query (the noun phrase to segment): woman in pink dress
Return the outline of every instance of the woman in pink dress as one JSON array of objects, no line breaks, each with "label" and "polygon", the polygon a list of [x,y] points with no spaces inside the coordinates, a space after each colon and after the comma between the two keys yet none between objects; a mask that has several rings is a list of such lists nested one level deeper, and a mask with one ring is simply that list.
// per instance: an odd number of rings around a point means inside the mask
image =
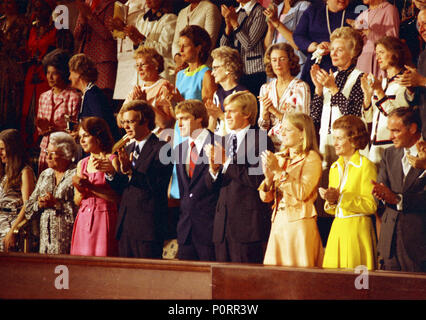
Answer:
[{"label": "woman in pink dress", "polygon": [[116,256],[118,253],[118,248],[115,236],[115,231],[117,216],[119,197],[110,187],[105,180],[105,173],[114,174],[119,168],[119,163],[117,157],[110,154],[113,144],[113,139],[106,121],[97,117],[88,117],[83,119],[79,126],[80,145],[86,153],[90,153],[89,156],[79,161],[77,168],[77,173],[72,180],[75,187],[75,195],[74,200],[76,204],[80,206],[75,222],[73,232],[71,246],[71,255],[99,256]]},{"label": "woman in pink dress", "polygon": [[364,11],[360,14],[352,25],[363,33],[364,44],[362,52],[358,59],[357,68],[365,73],[371,73],[376,77],[383,77],[384,73],[381,71],[376,59],[375,50],[375,42],[385,36],[389,36],[398,37],[399,33],[400,20],[398,10],[396,7],[385,0],[363,0],[364,4],[369,6],[369,9]]}]

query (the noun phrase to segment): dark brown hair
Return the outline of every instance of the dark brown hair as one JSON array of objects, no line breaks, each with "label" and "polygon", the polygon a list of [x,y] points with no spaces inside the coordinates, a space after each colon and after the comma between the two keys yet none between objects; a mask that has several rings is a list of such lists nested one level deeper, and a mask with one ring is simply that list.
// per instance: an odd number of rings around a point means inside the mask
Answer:
[{"label": "dark brown hair", "polygon": [[114,142],[110,129],[107,123],[104,119],[97,117],[87,117],[83,118],[79,125],[79,129],[82,129],[89,134],[97,139],[99,143],[100,148],[102,152],[110,153],[112,149]]},{"label": "dark brown hair", "polygon": [[210,55],[211,46],[211,40],[210,36],[206,30],[197,25],[188,25],[180,32],[179,36],[182,37],[184,36],[191,40],[195,47],[201,46],[199,53],[199,60],[202,64],[206,63]]},{"label": "dark brown hair", "polygon": [[266,51],[264,58],[265,70],[268,77],[273,78],[277,77],[273,70],[271,62],[271,55],[274,50],[280,50],[285,51],[289,61],[289,71],[291,76],[297,76],[300,71],[299,57],[295,53],[293,48],[289,44],[285,43],[278,43],[276,44],[270,45]]},{"label": "dark brown hair", "polygon": [[7,163],[0,165],[0,176],[2,177],[6,176],[6,180],[4,188],[7,189],[14,186],[20,185],[21,181],[21,172],[24,167],[28,164],[28,156],[21,135],[18,130],[14,129],[6,129],[0,133],[0,140],[4,142],[7,160]]},{"label": "dark brown hair", "polygon": [[188,99],[190,100],[185,100],[178,103],[175,108],[175,112],[176,114],[180,112],[186,112],[192,115],[196,119],[197,119],[201,118],[202,120],[201,124],[203,128],[207,127],[209,122],[209,118],[206,107],[202,101],[193,99]]},{"label": "dark brown hair", "polygon": [[404,68],[405,65],[413,66],[411,53],[406,43],[402,40],[398,38],[390,36],[385,36],[375,42],[375,48],[380,44],[388,51],[390,51],[392,55],[391,65],[400,68]]}]

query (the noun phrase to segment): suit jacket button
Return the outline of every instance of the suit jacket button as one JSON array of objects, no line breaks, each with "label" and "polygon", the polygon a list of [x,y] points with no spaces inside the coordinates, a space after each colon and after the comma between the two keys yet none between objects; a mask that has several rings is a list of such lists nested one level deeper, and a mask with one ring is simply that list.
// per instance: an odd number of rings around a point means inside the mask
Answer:
[{"label": "suit jacket button", "polygon": [[189,196],[191,199],[193,197],[193,193],[190,193]]}]

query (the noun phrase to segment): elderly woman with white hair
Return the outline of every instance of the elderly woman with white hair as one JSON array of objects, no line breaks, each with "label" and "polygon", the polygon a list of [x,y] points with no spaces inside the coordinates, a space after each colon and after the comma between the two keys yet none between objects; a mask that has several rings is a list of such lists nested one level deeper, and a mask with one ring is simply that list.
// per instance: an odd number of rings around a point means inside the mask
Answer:
[{"label": "elderly woman with white hair", "polygon": [[50,135],[47,149],[42,150],[46,155],[46,160],[49,168],[45,170],[39,176],[36,186],[25,207],[25,219],[40,219],[40,248],[38,252],[48,254],[68,254],[70,251],[71,240],[74,221],[78,209],[74,202],[74,188],[72,182],[72,178],[76,173],[76,168],[73,162],[77,151],[77,146],[73,137],[65,132],[55,132]]}]

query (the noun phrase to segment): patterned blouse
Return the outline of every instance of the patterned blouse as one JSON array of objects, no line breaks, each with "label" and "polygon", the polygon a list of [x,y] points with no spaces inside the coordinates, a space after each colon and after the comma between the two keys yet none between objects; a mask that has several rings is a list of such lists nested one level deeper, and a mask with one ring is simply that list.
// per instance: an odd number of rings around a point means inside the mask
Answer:
[{"label": "patterned blouse", "polygon": [[[278,101],[277,88],[277,79],[275,79],[270,82],[263,85],[260,90],[260,96],[262,97],[267,96],[271,101],[274,107],[285,115],[291,113],[299,112],[309,114],[310,97],[311,95],[309,85],[300,79],[294,78],[289,84],[283,93],[280,99]],[[262,102],[260,102],[260,114],[258,122],[260,128],[266,130],[274,143],[275,150],[279,151],[281,148],[281,129],[282,131],[281,122],[272,114],[270,114],[270,119],[265,121],[262,117],[264,107]]]},{"label": "patterned blouse", "polygon": [[[75,165],[71,165],[62,178],[60,182],[56,185],[55,173],[53,169],[49,168],[43,171],[40,175],[35,188],[26,205],[25,214],[27,219],[35,218],[40,215],[40,253],[53,254],[69,254],[74,221],[78,209],[74,203],[74,189],[72,183],[72,178],[76,173]],[[38,204],[38,198],[45,195],[49,191],[60,203],[59,208],[53,208],[39,209]]]},{"label": "patterned blouse", "polygon": [[[348,77],[354,69],[356,65],[352,65],[346,70],[337,71],[337,75],[335,75],[335,81],[339,91],[338,93],[331,97],[331,105],[337,105],[340,111],[344,115],[350,115],[361,116],[362,109],[364,96],[361,87],[361,76],[357,79],[352,89],[348,98],[345,97],[341,91],[345,85]],[[314,93],[313,99],[311,103],[311,116],[315,124],[320,124],[323,107],[324,96],[319,96]]]},{"label": "patterned blouse", "polygon": [[3,251],[3,240],[9,231],[17,217],[23,205],[23,202],[21,190],[21,184],[16,185],[7,189],[4,188],[6,181],[6,175],[0,180],[0,251]]}]

